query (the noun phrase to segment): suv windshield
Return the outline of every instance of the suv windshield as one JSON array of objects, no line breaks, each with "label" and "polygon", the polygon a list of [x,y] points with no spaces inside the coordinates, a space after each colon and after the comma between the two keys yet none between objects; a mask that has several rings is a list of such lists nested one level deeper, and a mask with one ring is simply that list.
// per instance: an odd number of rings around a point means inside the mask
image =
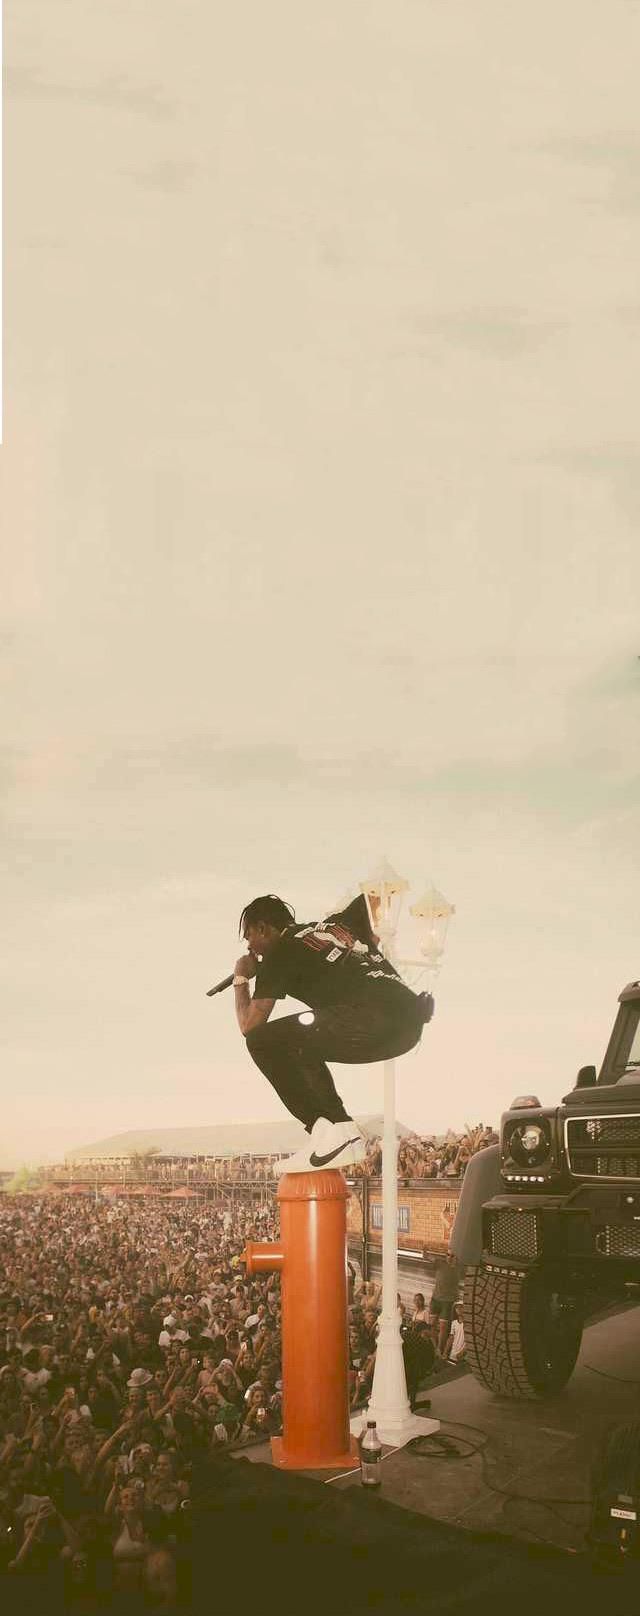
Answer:
[{"label": "suv windshield", "polygon": [[619,1082],[638,1082],[640,1071],[640,999],[634,994],[633,998],[621,1003],[611,1035],[598,1081],[605,1084],[615,1084]]},{"label": "suv windshield", "polygon": [[626,1064],[626,1071],[640,1068],[640,1016],[638,1021]]}]

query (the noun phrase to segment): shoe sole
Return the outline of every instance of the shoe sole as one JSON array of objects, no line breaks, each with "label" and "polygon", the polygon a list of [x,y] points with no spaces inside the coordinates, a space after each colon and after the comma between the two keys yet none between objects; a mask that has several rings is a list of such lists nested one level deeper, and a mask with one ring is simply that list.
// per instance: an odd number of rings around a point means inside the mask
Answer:
[{"label": "shoe sole", "polygon": [[339,1170],[363,1162],[366,1158],[366,1151],[361,1151],[350,1147],[344,1146],[342,1151],[337,1153],[332,1162],[310,1162],[309,1167],[305,1170],[313,1172]]}]

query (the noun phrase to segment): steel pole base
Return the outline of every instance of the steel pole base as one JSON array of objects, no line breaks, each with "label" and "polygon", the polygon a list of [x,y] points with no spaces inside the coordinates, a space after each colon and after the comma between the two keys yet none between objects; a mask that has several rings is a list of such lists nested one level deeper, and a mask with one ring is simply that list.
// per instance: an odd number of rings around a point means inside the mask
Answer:
[{"label": "steel pole base", "polygon": [[375,1419],[377,1433],[382,1445],[394,1448],[402,1447],[417,1437],[425,1437],[440,1429],[440,1422],[434,1419],[421,1417],[408,1411],[405,1416],[392,1411],[379,1410],[371,1405],[351,1418],[351,1428],[353,1435],[360,1436],[366,1429],[367,1419]]},{"label": "steel pole base", "polygon": [[350,1437],[348,1450],[328,1457],[325,1453],[321,1458],[310,1447],[307,1451],[284,1449],[285,1438],[273,1436],[271,1440],[272,1461],[275,1467],[290,1470],[322,1470],[326,1469],[338,1471],[356,1470],[360,1465],[359,1444],[354,1436]]},{"label": "steel pole base", "polygon": [[[395,1447],[403,1446],[417,1436],[424,1436],[439,1428],[439,1421],[423,1418],[411,1412],[407,1390],[401,1338],[397,1319],[385,1319],[383,1314],[380,1329],[371,1397],[363,1420],[375,1419],[378,1435],[383,1444]],[[359,1429],[352,1419],[351,1431]]]}]

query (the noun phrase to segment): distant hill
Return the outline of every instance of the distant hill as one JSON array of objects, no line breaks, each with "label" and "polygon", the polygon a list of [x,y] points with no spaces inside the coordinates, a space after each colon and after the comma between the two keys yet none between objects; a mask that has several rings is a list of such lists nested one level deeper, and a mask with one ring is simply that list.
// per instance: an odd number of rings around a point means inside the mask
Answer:
[{"label": "distant hill", "polygon": [[[67,1152],[65,1158],[68,1163],[92,1160],[125,1159],[134,1153],[156,1149],[160,1155],[169,1157],[212,1156],[283,1153],[294,1150],[307,1137],[298,1121],[284,1119],[280,1121],[269,1122],[227,1123],[216,1125],[130,1130]],[[380,1115],[357,1117],[358,1124],[369,1137],[380,1137],[383,1132],[383,1119]],[[398,1121],[396,1131],[400,1139],[412,1131]]]}]

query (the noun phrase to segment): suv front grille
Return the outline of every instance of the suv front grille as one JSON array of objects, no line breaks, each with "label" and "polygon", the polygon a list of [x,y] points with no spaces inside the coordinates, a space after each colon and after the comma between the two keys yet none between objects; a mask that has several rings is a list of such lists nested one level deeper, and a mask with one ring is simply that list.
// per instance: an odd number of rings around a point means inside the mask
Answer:
[{"label": "suv front grille", "polygon": [[640,1226],[622,1225],[604,1226],[596,1238],[596,1247],[599,1253],[607,1257],[640,1258]]},{"label": "suv front grille", "polygon": [[640,1178],[640,1115],[594,1116],[586,1118],[568,1118],[566,1125],[566,1144],[569,1169],[574,1176],[587,1178],[636,1179]]},{"label": "suv front grille", "polygon": [[592,1156],[577,1151],[570,1166],[575,1176],[632,1179],[640,1178],[640,1155],[624,1157],[619,1155]]},{"label": "suv front grille", "polygon": [[611,1147],[616,1146],[631,1149],[640,1148],[640,1116],[597,1116],[586,1118],[570,1118],[568,1126],[571,1132],[571,1137],[574,1147],[599,1145]]},{"label": "suv front grille", "polygon": [[539,1232],[539,1219],[535,1212],[514,1210],[500,1210],[491,1215],[489,1233],[491,1254],[499,1257],[511,1259],[534,1259],[538,1254]]}]

